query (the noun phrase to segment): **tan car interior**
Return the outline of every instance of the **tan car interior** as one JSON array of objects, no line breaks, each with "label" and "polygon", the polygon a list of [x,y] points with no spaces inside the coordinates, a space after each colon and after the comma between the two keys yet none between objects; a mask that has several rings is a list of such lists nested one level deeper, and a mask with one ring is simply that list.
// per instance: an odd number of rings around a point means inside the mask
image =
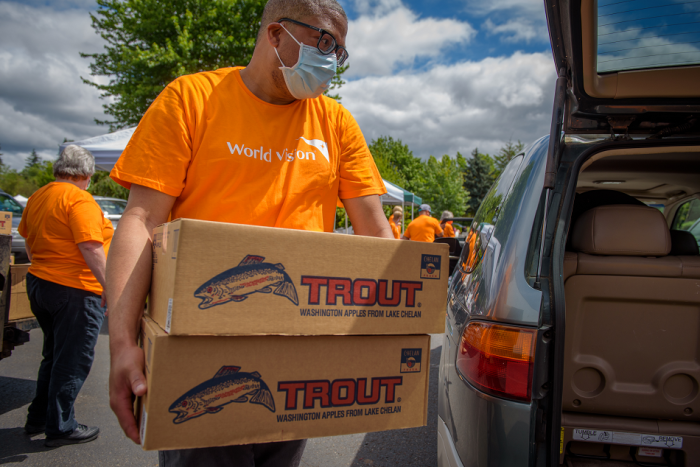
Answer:
[{"label": "tan car interior", "polygon": [[[560,463],[571,466],[657,465],[690,466],[700,465],[700,257],[695,238],[686,231],[670,231],[674,210],[687,199],[700,193],[700,150],[686,149],[663,153],[650,151],[634,154],[627,150],[602,154],[587,162],[579,175],[577,193],[564,262],[566,305],[565,363],[563,379],[562,444]],[[654,450],[645,450],[625,439],[649,440]],[[664,213],[645,204],[664,205]],[[594,434],[598,439],[580,439]],[[659,448],[662,439],[668,448]]]}]

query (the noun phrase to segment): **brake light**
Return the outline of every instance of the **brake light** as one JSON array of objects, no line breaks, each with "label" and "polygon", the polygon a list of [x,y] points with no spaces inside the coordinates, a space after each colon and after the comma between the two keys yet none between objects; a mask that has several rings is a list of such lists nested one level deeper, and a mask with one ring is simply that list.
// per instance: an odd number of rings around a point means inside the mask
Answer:
[{"label": "brake light", "polygon": [[512,399],[527,401],[531,400],[532,378],[534,363],[535,330],[500,325],[476,321],[468,324],[462,336],[456,364],[461,373],[476,387],[485,392]]}]

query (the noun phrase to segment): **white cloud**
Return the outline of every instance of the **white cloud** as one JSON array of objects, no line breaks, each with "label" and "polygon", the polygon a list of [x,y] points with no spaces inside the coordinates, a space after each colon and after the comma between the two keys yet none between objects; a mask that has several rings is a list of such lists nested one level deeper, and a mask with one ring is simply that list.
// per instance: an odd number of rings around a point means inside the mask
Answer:
[{"label": "white cloud", "polygon": [[544,2],[541,0],[490,0],[486,1],[480,0],[466,0],[466,4],[469,11],[478,14],[487,14],[496,11],[508,11],[513,12],[517,11],[524,14],[543,16],[544,10]]},{"label": "white cloud", "polygon": [[97,90],[82,83],[80,76],[90,78],[88,66],[89,60],[80,57],[79,52],[96,52],[100,50],[103,42],[90,26],[90,17],[85,10],[69,10],[61,11],[40,7],[36,8],[11,2],[0,2],[0,143],[5,160],[17,168],[23,164],[18,158],[23,154],[27,156],[33,147],[42,155],[55,157],[58,145],[64,138],[77,139],[106,132],[107,128],[96,126],[94,118],[104,119],[102,104]]},{"label": "white cloud", "polygon": [[501,41],[515,43],[523,41],[529,43],[534,40],[548,40],[548,30],[544,24],[536,24],[527,19],[512,19],[504,23],[496,25],[489,17],[483,24],[483,28],[489,33],[494,35],[498,34],[502,35]]},{"label": "white cloud", "polygon": [[442,65],[418,74],[363,78],[348,83],[340,90],[344,104],[354,115],[361,127],[368,142],[384,134],[403,140],[419,157],[448,154],[454,156],[458,150],[465,156],[476,147],[488,153],[495,153],[505,141],[519,139],[528,144],[549,131],[555,77],[555,72],[550,53],[525,54],[518,52],[509,57],[487,58],[478,62],[465,62],[447,66]]},{"label": "white cloud", "polygon": [[375,75],[390,75],[400,66],[409,66],[417,59],[437,59],[446,46],[468,42],[476,33],[473,27],[465,22],[449,19],[421,18],[402,4],[400,0],[357,0],[356,9],[362,14],[355,20],[350,22],[347,43],[351,66],[347,73],[349,77]]}]

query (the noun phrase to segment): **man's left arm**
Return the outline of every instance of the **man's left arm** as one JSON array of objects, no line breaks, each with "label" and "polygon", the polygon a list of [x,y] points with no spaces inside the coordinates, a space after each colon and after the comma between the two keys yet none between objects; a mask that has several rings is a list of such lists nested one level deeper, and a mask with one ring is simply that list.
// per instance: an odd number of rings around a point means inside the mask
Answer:
[{"label": "man's left arm", "polygon": [[343,199],[341,200],[346,209],[348,215],[353,227],[355,234],[359,235],[393,239],[394,237],[383,211],[379,195],[369,195],[355,198]]}]

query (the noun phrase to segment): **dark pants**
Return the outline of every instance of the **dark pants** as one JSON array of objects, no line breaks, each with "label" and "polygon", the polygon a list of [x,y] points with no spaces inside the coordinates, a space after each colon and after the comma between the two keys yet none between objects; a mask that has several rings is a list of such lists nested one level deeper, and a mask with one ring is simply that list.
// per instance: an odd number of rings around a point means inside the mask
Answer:
[{"label": "dark pants", "polygon": [[28,273],[26,277],[27,289],[32,311],[36,317],[44,334],[43,357],[38,374],[36,395],[28,410],[27,423],[34,425],[46,424],[46,435],[52,437],[70,434],[77,426],[74,414],[74,402],[88,375],[94,359],[94,350],[104,317],[105,308],[101,307],[101,297],[94,293],[61,285],[41,279]]},{"label": "dark pants", "polygon": [[220,447],[163,451],[159,451],[159,467],[297,467],[300,463],[307,440],[281,442]]}]

